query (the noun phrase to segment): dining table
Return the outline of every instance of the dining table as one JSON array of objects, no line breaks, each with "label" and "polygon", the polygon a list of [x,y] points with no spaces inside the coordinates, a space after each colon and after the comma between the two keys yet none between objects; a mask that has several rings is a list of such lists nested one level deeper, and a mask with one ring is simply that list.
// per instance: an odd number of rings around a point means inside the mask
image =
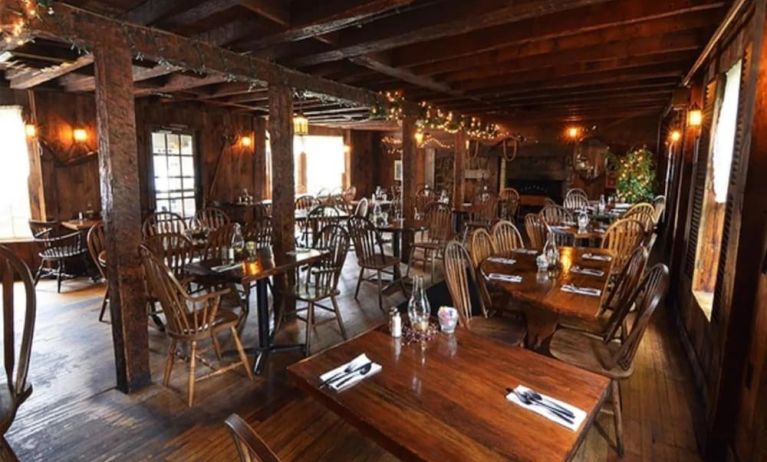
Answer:
[{"label": "dining table", "polygon": [[391,234],[392,238],[392,251],[394,256],[401,259],[403,258],[401,251],[401,245],[404,231],[415,233],[426,230],[427,226],[424,220],[418,220],[414,225],[406,225],[404,219],[397,219],[395,218],[382,223],[375,223],[376,228],[379,232]]},{"label": "dining table", "polygon": [[92,219],[85,218],[81,219],[77,219],[65,220],[61,222],[61,226],[70,230],[75,231],[86,232],[95,225],[101,223],[101,219]]},{"label": "dining table", "polygon": [[585,243],[589,247],[598,245],[603,238],[607,228],[598,223],[591,223],[585,228],[579,228],[576,224],[568,223],[558,225],[551,225],[550,228],[553,232],[571,236],[576,244],[577,245]]},{"label": "dining table", "polygon": [[[196,261],[186,265],[185,271],[194,281],[203,285],[241,285],[243,289],[242,312],[238,325],[238,330],[242,328],[250,310],[250,295],[254,285],[256,289],[256,301],[258,328],[258,347],[245,349],[246,353],[255,355],[253,369],[256,374],[260,373],[266,358],[270,352],[304,350],[305,344],[275,345],[273,341],[273,332],[270,325],[267,286],[269,278],[282,275],[303,266],[309,265],[318,261],[326,255],[328,251],[312,249],[297,249],[280,256],[276,255],[271,247],[256,249],[255,255],[228,265],[216,258]],[[275,318],[278,313],[274,310]]]},{"label": "dining table", "polygon": [[[335,347],[288,366],[288,376],[292,383],[402,460],[438,462],[535,461],[565,461],[573,457],[608,395],[609,380],[601,376],[525,349],[508,345],[459,327],[453,334],[438,333],[429,340],[409,343],[405,338],[393,338],[387,326],[379,326]],[[521,385],[582,410],[583,419],[573,430],[508,399],[507,390]],[[348,362],[362,353],[381,366],[380,371],[363,379],[350,388],[337,391],[321,383],[319,376]]]},{"label": "dining table", "polygon": [[[539,348],[554,332],[557,326],[562,320],[575,319],[593,321],[601,314],[603,301],[606,297],[610,272],[614,256],[612,250],[586,247],[559,247],[559,263],[552,269],[539,271],[536,261],[537,253],[526,249],[518,249],[508,253],[488,257],[480,265],[480,272],[489,287],[503,291],[513,300],[518,301],[525,314],[527,322],[527,346],[533,348]],[[580,293],[568,290],[571,287],[599,292],[590,294]],[[502,279],[503,276],[520,276],[519,280]]]}]

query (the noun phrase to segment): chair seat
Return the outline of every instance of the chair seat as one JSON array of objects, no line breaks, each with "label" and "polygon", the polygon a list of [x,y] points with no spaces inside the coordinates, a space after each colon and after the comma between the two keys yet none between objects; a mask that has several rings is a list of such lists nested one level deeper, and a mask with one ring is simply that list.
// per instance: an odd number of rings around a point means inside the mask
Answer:
[{"label": "chair seat", "polygon": [[591,319],[574,318],[563,320],[559,325],[569,330],[579,331],[601,336],[606,332],[608,328],[610,319],[609,313],[607,313],[599,316],[599,317]]},{"label": "chair seat", "polygon": [[[218,330],[232,326],[237,324],[239,317],[232,311],[228,309],[219,308],[214,319],[210,326],[202,326],[197,333],[189,330],[185,330],[179,334],[185,336],[192,336],[204,334],[209,330]],[[198,311],[194,313],[194,317],[202,316],[202,311]]]},{"label": "chair seat", "polygon": [[78,256],[85,254],[86,250],[84,248],[77,246],[62,246],[60,247],[53,247],[46,249],[39,253],[39,256],[43,259],[57,259],[68,258]]},{"label": "chair seat", "polygon": [[606,344],[599,338],[573,330],[564,328],[556,331],[550,341],[549,349],[552,356],[564,362],[605,376],[614,379],[621,379],[629,377],[633,371],[633,365],[628,369],[624,369],[620,366],[613,363],[613,359],[622,345],[616,341]]},{"label": "chair seat", "polygon": [[423,242],[417,242],[412,244],[412,247],[421,249],[432,250],[438,250],[444,248],[446,244],[445,242],[427,241]]},{"label": "chair seat", "polygon": [[501,317],[497,316],[493,317],[485,318],[481,316],[476,316],[471,318],[470,329],[473,333],[498,340],[511,345],[519,346],[523,345],[527,330],[524,320],[514,317]]},{"label": "chair seat", "polygon": [[321,300],[333,296],[337,296],[341,293],[337,290],[332,290],[328,293],[327,288],[311,285],[301,284],[300,287],[296,287],[294,291],[294,295],[298,300],[311,302]]},{"label": "chair seat", "polygon": [[377,255],[377,256],[367,259],[359,261],[359,266],[368,269],[383,269],[391,267],[399,264],[400,260],[393,256],[383,255],[385,256]]}]

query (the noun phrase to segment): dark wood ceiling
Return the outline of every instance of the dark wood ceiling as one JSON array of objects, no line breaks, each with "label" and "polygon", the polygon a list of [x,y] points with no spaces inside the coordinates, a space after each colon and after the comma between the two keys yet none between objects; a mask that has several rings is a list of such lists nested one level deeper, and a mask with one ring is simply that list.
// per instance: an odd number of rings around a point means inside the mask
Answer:
[{"label": "dark wood ceiling", "polygon": [[[444,108],[506,121],[591,121],[660,113],[730,6],[730,0],[321,0],[72,0],[68,4],[203,40],[237,51],[269,59],[293,68],[371,90],[403,90],[407,100],[427,100]],[[159,94],[167,101],[199,100],[240,110],[266,111],[266,92],[246,84],[226,81],[221,75],[202,76],[139,60],[133,72],[138,96]],[[15,56],[6,62],[6,76],[16,88],[29,87],[30,69],[54,66],[61,62],[75,61],[76,66],[31,83],[77,91],[93,91],[92,65],[63,46],[39,41],[14,50]],[[309,99],[303,102],[305,112],[313,122],[343,124],[367,118],[367,109]]]}]

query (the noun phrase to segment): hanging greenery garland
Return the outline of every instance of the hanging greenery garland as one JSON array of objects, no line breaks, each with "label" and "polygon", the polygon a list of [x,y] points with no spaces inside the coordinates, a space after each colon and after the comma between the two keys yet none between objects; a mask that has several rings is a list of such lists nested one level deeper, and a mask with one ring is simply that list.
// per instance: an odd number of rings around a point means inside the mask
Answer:
[{"label": "hanging greenery garland", "polygon": [[[419,104],[419,115],[415,125],[421,130],[440,130],[450,133],[456,133],[463,129],[469,138],[483,140],[489,140],[496,139],[502,135],[500,127],[496,124],[483,122],[477,118],[454,114],[452,111],[444,111],[424,101]],[[387,103],[374,105],[370,112],[370,119],[377,120],[400,121],[403,117],[405,100],[401,91],[383,93]]]},{"label": "hanging greenery garland", "polygon": [[[29,23],[40,15],[38,9],[44,9],[49,15],[53,14],[52,4],[54,0],[21,0],[22,9],[19,11],[8,9],[18,17],[7,24],[2,24],[1,29],[3,41],[8,44],[14,43],[19,46],[33,39],[29,31]],[[5,2],[0,2],[0,15],[5,11]]]},{"label": "hanging greenery garland", "polygon": [[631,203],[634,203],[647,200],[652,200],[654,195],[653,188],[655,180],[655,165],[653,153],[644,147],[633,150],[621,157],[615,157],[613,158],[617,165],[617,170],[618,178],[616,184],[617,193],[620,200]]}]

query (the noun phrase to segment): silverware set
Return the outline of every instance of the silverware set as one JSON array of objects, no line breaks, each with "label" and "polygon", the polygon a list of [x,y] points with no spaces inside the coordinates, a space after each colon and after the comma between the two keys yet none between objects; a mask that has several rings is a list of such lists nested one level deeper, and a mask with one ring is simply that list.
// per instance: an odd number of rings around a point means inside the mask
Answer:
[{"label": "silverware set", "polygon": [[568,409],[548,399],[544,398],[539,394],[531,390],[527,391],[520,391],[511,388],[507,388],[507,393],[512,393],[524,404],[528,406],[536,406],[544,408],[551,414],[557,418],[562,420],[570,424],[574,424],[575,414]]},{"label": "silverware set", "polygon": [[372,361],[361,365],[350,364],[342,371],[332,376],[326,380],[320,383],[320,387],[333,385],[337,388],[340,388],[356,376],[365,376],[371,371],[373,363]]},{"label": "silverware set", "polygon": [[577,286],[573,284],[565,284],[561,286],[561,290],[568,292],[577,293],[577,294],[595,296],[600,296],[602,292],[598,289],[589,287],[583,287]]}]

